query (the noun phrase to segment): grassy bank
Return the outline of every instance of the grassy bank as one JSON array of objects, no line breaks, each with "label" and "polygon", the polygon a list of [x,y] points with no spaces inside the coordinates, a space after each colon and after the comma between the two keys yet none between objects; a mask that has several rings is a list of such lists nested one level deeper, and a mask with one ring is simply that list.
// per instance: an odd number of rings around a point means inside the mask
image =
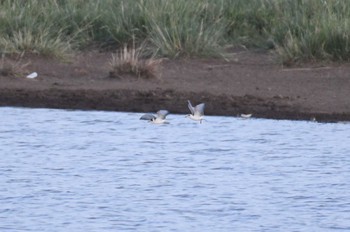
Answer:
[{"label": "grassy bank", "polygon": [[275,50],[284,62],[293,62],[313,59],[318,60],[349,60],[350,56],[350,1],[336,0],[222,0],[215,1],[207,0],[58,0],[32,0],[28,1],[18,0],[0,0],[0,50],[4,53],[15,53],[28,52],[59,57],[63,57],[73,51],[87,48],[92,45],[97,46],[109,46],[122,47],[133,42],[146,44],[150,52],[167,57],[190,56],[211,56],[220,54],[228,46],[241,45]]}]

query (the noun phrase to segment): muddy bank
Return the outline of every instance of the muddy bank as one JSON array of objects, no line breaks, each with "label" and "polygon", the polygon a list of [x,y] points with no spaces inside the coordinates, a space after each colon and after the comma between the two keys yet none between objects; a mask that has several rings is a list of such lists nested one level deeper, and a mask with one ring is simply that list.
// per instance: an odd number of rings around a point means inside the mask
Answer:
[{"label": "muddy bank", "polygon": [[12,106],[42,108],[75,109],[138,112],[154,112],[160,109],[169,109],[171,113],[184,114],[188,114],[187,103],[187,99],[195,99],[199,102],[206,102],[206,115],[240,116],[240,114],[253,114],[253,117],[276,119],[310,120],[325,121],[348,121],[350,118],[350,113],[309,112],[282,99],[275,98],[271,99],[264,99],[248,95],[240,97],[221,95],[214,95],[202,92],[198,98],[198,93],[180,93],[169,90],[161,91],[150,91],[116,90],[74,90],[58,89],[36,90],[12,89],[2,89],[0,97],[1,106]]},{"label": "muddy bank", "polygon": [[158,79],[146,80],[134,77],[110,78],[109,73],[110,69],[108,65],[110,54],[106,53],[87,53],[77,56],[73,61],[65,63],[39,57],[28,57],[21,61],[27,63],[26,72],[37,71],[39,76],[32,80],[22,77],[0,76],[0,106],[15,106],[74,109],[142,112],[153,112],[159,109],[168,109],[171,113],[188,114],[186,99],[190,100],[195,104],[202,102],[206,103],[206,115],[213,115],[236,116],[242,114],[251,114],[255,117],[278,119],[295,119],[325,121],[350,121],[350,115],[350,66],[346,64],[330,64],[326,65],[314,64],[301,67],[286,68],[276,63],[272,54],[241,51],[231,54],[231,61],[217,60],[164,60],[161,64]]}]

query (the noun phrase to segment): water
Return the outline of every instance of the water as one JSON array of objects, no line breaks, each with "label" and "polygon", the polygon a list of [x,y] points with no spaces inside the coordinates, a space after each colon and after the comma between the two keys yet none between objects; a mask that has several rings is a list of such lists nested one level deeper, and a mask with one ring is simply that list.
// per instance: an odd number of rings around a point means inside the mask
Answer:
[{"label": "water", "polygon": [[202,125],[190,120],[181,115],[168,115],[169,125],[153,125],[138,119],[142,114],[107,112],[72,111],[42,109],[0,108],[0,231],[100,231],[312,231],[350,231],[350,124],[325,124],[301,121],[280,121],[257,119],[242,119],[231,117],[208,117]]}]

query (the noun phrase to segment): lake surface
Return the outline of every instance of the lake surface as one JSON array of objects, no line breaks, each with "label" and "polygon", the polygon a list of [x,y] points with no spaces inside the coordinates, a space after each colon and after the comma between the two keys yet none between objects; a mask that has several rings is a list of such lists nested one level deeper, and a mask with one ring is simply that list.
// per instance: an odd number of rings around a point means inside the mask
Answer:
[{"label": "lake surface", "polygon": [[143,114],[111,112],[13,108],[0,108],[0,231],[65,231],[99,231],[209,231],[350,231],[350,124],[340,123],[321,123],[301,121],[246,119],[231,117],[207,117],[203,124],[199,124],[180,115],[168,115],[168,125],[154,125],[138,119]]}]

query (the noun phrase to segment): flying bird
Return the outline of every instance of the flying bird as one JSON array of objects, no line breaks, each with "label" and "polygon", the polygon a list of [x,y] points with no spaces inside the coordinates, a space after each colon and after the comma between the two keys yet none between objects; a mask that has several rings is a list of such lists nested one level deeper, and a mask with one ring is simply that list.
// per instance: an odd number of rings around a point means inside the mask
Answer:
[{"label": "flying bird", "polygon": [[199,104],[194,107],[192,105],[190,101],[188,99],[188,107],[191,112],[191,114],[187,114],[189,115],[185,116],[193,120],[198,121],[201,123],[202,123],[204,115],[204,113],[205,103],[203,103]]},{"label": "flying bird", "polygon": [[140,120],[147,120],[152,123],[157,124],[165,124],[170,123],[166,121],[166,117],[169,113],[169,111],[165,110],[159,110],[156,114],[156,116],[152,114],[145,114],[141,116]]}]

